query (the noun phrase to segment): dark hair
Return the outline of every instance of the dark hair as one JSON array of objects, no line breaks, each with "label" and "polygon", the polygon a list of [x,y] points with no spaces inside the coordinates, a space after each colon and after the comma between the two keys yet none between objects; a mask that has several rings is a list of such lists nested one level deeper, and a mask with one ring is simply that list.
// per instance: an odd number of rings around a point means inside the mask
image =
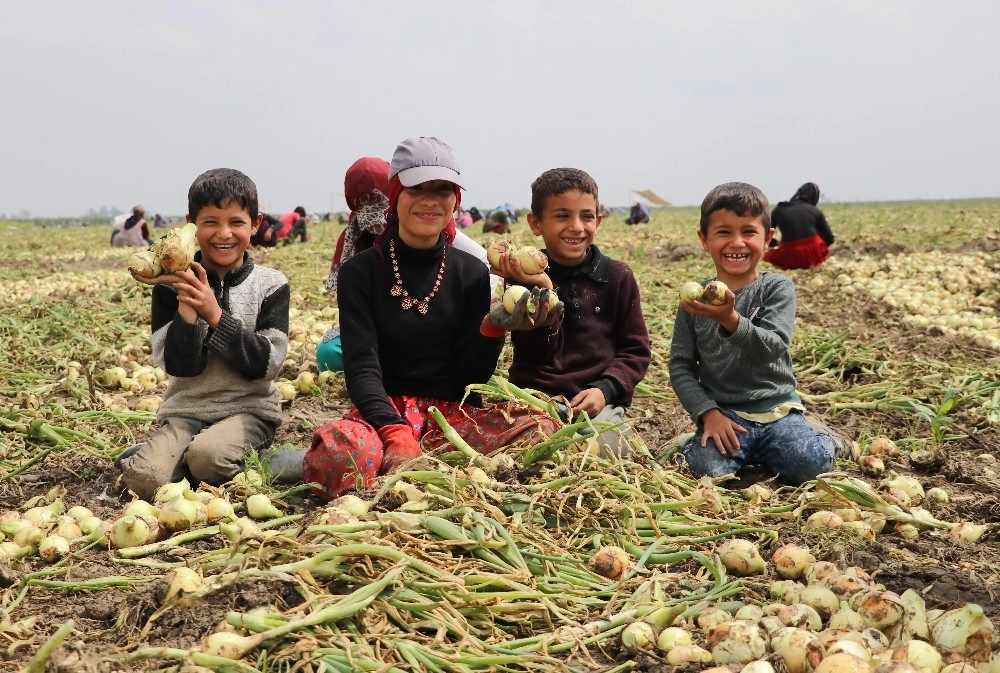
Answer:
[{"label": "dark hair", "polygon": [[765,233],[771,229],[771,224],[768,200],[761,190],[750,184],[739,182],[728,182],[720,185],[712,189],[706,196],[701,205],[700,229],[703,234],[707,234],[708,225],[711,213],[721,210],[729,210],[741,217],[747,216],[760,217],[765,229]]},{"label": "dark hair", "polygon": [[204,172],[195,179],[188,191],[188,214],[193,222],[202,208],[211,205],[222,209],[229,202],[237,204],[249,214],[252,221],[256,221],[259,207],[256,185],[248,176],[238,170],[226,168],[217,168]]},{"label": "dark hair", "polygon": [[302,217],[305,217],[307,213],[306,212],[303,206],[297,206],[293,211]]},{"label": "dark hair", "polygon": [[597,183],[589,174],[582,170],[573,168],[555,168],[543,172],[531,185],[532,196],[531,201],[531,211],[537,217],[541,217],[548,197],[558,195],[573,190],[577,190],[585,194],[592,194],[595,200],[595,206],[599,203]]},{"label": "dark hair", "polygon": [[816,183],[809,182],[802,185],[793,196],[791,200],[794,201],[802,201],[810,204],[816,206],[818,203],[820,195],[820,189]]}]

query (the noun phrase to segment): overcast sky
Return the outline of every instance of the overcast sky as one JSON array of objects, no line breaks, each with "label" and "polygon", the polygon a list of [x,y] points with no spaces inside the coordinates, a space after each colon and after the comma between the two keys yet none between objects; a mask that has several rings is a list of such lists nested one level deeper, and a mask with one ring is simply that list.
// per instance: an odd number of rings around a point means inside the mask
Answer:
[{"label": "overcast sky", "polygon": [[93,208],[144,204],[149,212],[183,214],[190,181],[203,170],[221,166],[238,168],[256,180],[263,207],[278,213],[303,204],[309,211],[343,210],[343,172],[357,157],[375,155],[388,159],[401,138],[434,134],[452,145],[468,186],[465,205],[529,204],[531,180],[548,167],[574,166],[592,173],[607,204],[626,204],[632,189],[651,189],[678,205],[695,204],[720,181],[741,180],[759,185],[773,201],[788,198],[803,181],[817,181],[826,198],[843,201],[1000,196],[1000,39],[1000,4],[994,0],[725,1],[621,0],[370,0],[287,2],[226,0],[32,1],[0,3],[0,79],[4,98],[0,126],[0,214],[26,209],[36,216],[73,216]]}]

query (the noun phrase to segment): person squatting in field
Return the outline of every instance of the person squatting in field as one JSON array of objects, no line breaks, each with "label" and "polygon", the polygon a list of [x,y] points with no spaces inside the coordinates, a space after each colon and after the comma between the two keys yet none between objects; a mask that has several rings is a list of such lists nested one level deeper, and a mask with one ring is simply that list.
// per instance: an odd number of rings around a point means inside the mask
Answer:
[{"label": "person squatting in field", "polygon": [[250,178],[235,169],[211,169],[195,179],[188,192],[188,221],[196,223],[199,249],[189,270],[147,278],[133,274],[138,281],[152,285],[152,351],[155,362],[169,374],[168,386],[157,415],[159,426],[144,442],[126,449],[115,460],[125,483],[138,497],[149,500],[161,484],[182,480],[220,485],[243,470],[246,453],[270,446],[282,418],[279,393],[274,383],[287,354],[290,289],[286,277],[276,270],[254,264],[246,248],[260,221],[256,186]]},{"label": "person squatting in field", "polygon": [[[567,399],[567,416],[585,412],[595,421],[621,422],[632,401],[635,388],[645,375],[651,360],[650,341],[642,310],[639,287],[630,267],[624,262],[607,257],[594,243],[601,221],[596,181],[586,172],[571,168],[558,168],[545,171],[531,185],[532,193],[528,224],[534,234],[543,238],[549,263],[548,272],[525,275],[517,259],[499,258],[500,274],[517,284],[554,289],[566,306],[562,322],[531,331],[512,332],[513,360],[509,373],[511,383],[530,388]],[[628,428],[617,428],[601,433],[597,439],[603,454],[620,456],[628,453]]]},{"label": "person squatting in field", "polygon": [[276,239],[282,241],[285,245],[289,244],[298,236],[303,244],[308,241],[307,234],[307,224],[308,220],[306,210],[301,206],[297,206],[295,209],[278,217],[280,226],[275,233]]},{"label": "person squatting in field", "polygon": [[813,267],[821,265],[829,255],[829,246],[836,240],[823,213],[817,206],[821,191],[816,183],[809,182],[802,185],[793,196],[790,201],[778,203],[771,214],[771,224],[781,235],[780,244],[776,238],[772,238],[769,249],[764,255],[763,260],[781,269],[796,269]]},{"label": "person squatting in field", "polygon": [[[382,159],[374,157],[363,157],[354,162],[345,173],[345,197],[350,210],[347,226],[338,239],[325,286],[330,296],[337,297],[339,271],[343,264],[355,255],[372,247],[375,240],[386,228],[386,211],[388,207],[389,177],[390,164]],[[339,326],[327,331],[317,348],[317,363],[319,370],[343,371],[343,356]],[[446,236],[453,236],[452,245],[479,258],[488,267],[486,249],[455,227],[455,221],[450,221],[445,229]],[[490,275],[491,292],[500,281],[496,276]]]},{"label": "person squatting in field", "polygon": [[131,216],[115,222],[110,241],[113,246],[118,247],[132,246],[141,247],[152,245],[147,222],[144,217],[145,213],[143,206],[137,205],[133,208]]},{"label": "person squatting in field", "polygon": [[694,475],[716,477],[735,473],[747,464],[758,464],[775,473],[782,484],[798,485],[834,468],[835,451],[841,443],[831,430],[814,421],[808,423],[796,387],[790,353],[796,308],[795,286],[786,275],[758,271],[758,265],[772,236],[767,199],[759,189],[744,183],[723,183],[709,192],[702,204],[698,237],[715,264],[717,279],[729,286],[723,305],[682,300],[677,310],[669,363],[670,382],[679,400],[698,428],[683,452]]},{"label": "person squatting in field", "polygon": [[[448,443],[427,410],[436,406],[455,430],[476,450],[485,454],[522,439],[539,441],[554,432],[558,423],[541,412],[510,406],[485,406],[477,395],[464,396],[467,385],[486,382],[494,372],[508,329],[532,329],[536,325],[525,317],[527,293],[515,313],[508,315],[498,301],[491,309],[488,271],[479,259],[452,246],[451,222],[461,199],[462,179],[450,147],[436,138],[420,137],[402,141],[393,155],[389,173],[387,227],[375,240],[372,248],[357,253],[341,265],[337,279],[346,385],[353,406],[342,418],[316,429],[309,451],[279,451],[267,459],[273,473],[295,479],[300,468],[306,481],[321,484],[317,495],[328,500],[390,472],[429,449]],[[539,322],[557,321],[562,307],[555,304],[538,316]]]}]

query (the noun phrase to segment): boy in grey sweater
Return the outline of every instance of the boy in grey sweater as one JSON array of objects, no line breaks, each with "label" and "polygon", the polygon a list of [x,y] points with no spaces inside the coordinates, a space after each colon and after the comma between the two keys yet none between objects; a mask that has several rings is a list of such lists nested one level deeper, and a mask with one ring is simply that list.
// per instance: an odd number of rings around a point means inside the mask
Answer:
[{"label": "boy in grey sweater", "polygon": [[702,201],[699,238],[715,264],[717,278],[729,287],[722,305],[682,300],[676,315],[669,367],[672,386],[682,405],[697,425],[697,432],[683,452],[694,475],[716,477],[734,473],[747,463],[760,464],[776,474],[783,484],[798,485],[834,468],[835,445],[834,435],[809,427],[798,395],[789,352],[795,316],[796,298],[793,282],[784,275],[756,269],[773,235],[767,199],[759,189],[744,183],[727,183],[714,188]]},{"label": "boy in grey sweater", "polygon": [[286,277],[277,270],[254,264],[246,249],[261,223],[256,186],[244,173],[231,169],[213,169],[199,176],[190,187],[188,198],[188,221],[197,224],[196,236],[199,248],[190,269],[149,279],[133,274],[139,282],[155,285],[152,294],[152,349],[154,361],[169,373],[168,387],[157,416],[160,426],[145,442],[126,449],[114,460],[126,484],[138,497],[149,500],[161,484],[187,479],[219,486],[243,470],[246,453],[270,447],[283,416],[275,383],[287,352],[290,290]]}]

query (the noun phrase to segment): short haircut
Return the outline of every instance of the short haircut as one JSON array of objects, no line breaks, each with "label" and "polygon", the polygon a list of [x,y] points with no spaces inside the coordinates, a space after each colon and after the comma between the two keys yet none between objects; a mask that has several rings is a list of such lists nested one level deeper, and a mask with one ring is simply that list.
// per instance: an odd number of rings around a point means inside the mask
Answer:
[{"label": "short haircut", "polygon": [[720,210],[728,210],[741,217],[749,216],[754,217],[760,217],[766,232],[771,230],[771,224],[768,200],[761,190],[750,184],[739,182],[728,182],[720,185],[712,189],[706,196],[701,204],[700,231],[706,235],[711,214]]},{"label": "short haircut", "polygon": [[306,217],[306,212],[303,206],[297,206],[293,211],[302,217]]},{"label": "short haircut", "polygon": [[573,168],[555,168],[543,172],[531,185],[532,196],[531,203],[531,211],[537,217],[541,217],[548,197],[558,195],[573,190],[592,195],[595,201],[595,208],[599,208],[598,189],[596,182],[589,174],[582,170]]},{"label": "short haircut", "polygon": [[217,168],[204,172],[195,179],[188,191],[188,214],[193,222],[201,209],[210,205],[220,208],[231,202],[237,204],[249,214],[252,221],[256,221],[259,208],[257,189],[255,183],[246,175],[238,170],[226,168]]}]

